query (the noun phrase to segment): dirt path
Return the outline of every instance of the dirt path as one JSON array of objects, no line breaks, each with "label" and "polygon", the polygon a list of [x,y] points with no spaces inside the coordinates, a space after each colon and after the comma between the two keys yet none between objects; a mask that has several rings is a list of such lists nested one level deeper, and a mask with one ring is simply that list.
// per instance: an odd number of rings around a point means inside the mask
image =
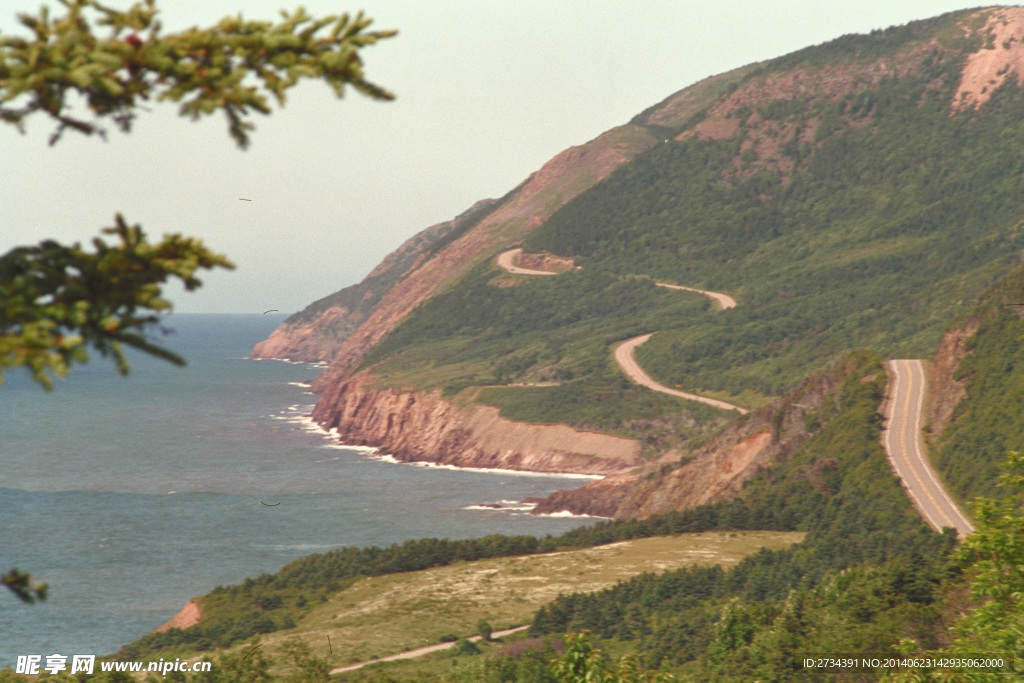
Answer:
[{"label": "dirt path", "polygon": [[920,360],[891,360],[887,362],[892,379],[889,397],[885,406],[886,424],[883,430],[883,444],[892,466],[919,512],[932,527],[938,531],[945,527],[954,527],[961,538],[973,532],[973,527],[942,485],[932,468],[922,446],[920,425],[925,387],[924,371]]},{"label": "dirt path", "polygon": [[[334,669],[329,672],[331,675],[355,670],[375,663],[415,658],[430,653],[450,649],[455,646],[456,642],[444,642],[411,650],[396,654],[344,667]],[[529,624],[508,629],[494,632],[491,638],[498,638],[527,629]],[[478,642],[482,637],[478,635],[467,638],[471,642]]]}]

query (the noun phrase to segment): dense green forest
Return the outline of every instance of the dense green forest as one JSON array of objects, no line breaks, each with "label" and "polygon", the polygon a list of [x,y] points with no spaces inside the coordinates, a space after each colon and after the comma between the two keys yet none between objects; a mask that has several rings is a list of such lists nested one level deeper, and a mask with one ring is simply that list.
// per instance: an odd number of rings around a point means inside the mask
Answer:
[{"label": "dense green forest", "polygon": [[968,344],[968,354],[957,368],[955,378],[965,382],[966,396],[956,407],[950,424],[937,440],[936,464],[953,490],[965,501],[978,496],[997,496],[998,473],[1008,451],[1024,453],[1024,304],[1024,267],[996,283],[980,303],[953,325],[962,325],[971,320],[980,321],[980,327]]}]

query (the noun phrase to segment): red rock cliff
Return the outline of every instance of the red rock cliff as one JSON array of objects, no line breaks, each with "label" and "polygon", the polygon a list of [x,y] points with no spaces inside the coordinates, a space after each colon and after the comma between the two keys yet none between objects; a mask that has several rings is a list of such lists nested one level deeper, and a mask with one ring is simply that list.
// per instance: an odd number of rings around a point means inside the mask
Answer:
[{"label": "red rock cliff", "polygon": [[365,375],[352,380],[333,384],[317,404],[312,416],[324,427],[337,430],[341,443],[374,446],[402,461],[430,462],[465,467],[494,468],[541,472],[593,474],[602,475],[625,472],[641,464],[639,443],[630,439],[576,430],[566,426],[548,426],[517,423],[500,417],[496,408],[484,406],[457,407],[441,399],[438,392],[403,393],[392,389],[369,389]]}]

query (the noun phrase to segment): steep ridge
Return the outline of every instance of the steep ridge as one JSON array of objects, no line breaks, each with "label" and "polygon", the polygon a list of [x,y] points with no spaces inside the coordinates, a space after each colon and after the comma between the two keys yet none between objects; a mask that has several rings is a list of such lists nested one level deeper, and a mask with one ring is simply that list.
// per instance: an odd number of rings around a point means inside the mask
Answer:
[{"label": "steep ridge", "polygon": [[[390,289],[363,324],[345,340],[327,372],[317,380],[317,419],[347,435],[361,417],[340,407],[359,403],[370,387],[469,411],[488,405],[514,421],[569,424],[581,432],[600,431],[644,442],[643,458],[653,463],[694,451],[711,432],[709,412],[655,401],[625,387],[607,351],[610,345],[658,331],[635,355],[654,383],[714,393],[751,407],[768,405],[856,346],[890,357],[913,357],[935,348],[945,324],[1012,262],[1024,243],[1018,207],[1005,200],[1024,191],[1017,168],[1024,140],[1016,123],[1024,101],[1013,74],[1018,41],[992,46],[1001,29],[1024,16],[1018,7],[951,14],[866,36],[850,36],[693,86],[584,146],[559,155],[471,228],[425,256]],[[581,263],[559,277],[522,278],[497,269],[490,259],[514,247]],[[689,298],[657,293],[656,283],[685,282],[708,291],[729,291],[745,303],[727,316],[706,316]],[[982,72],[996,86],[983,102],[957,107],[951,104]],[[666,424],[653,442],[635,425]],[[395,412],[391,425],[414,425]],[[757,452],[759,438],[737,452]]]},{"label": "steep ridge", "polygon": [[[731,87],[752,69],[752,65],[705,79],[675,94],[634,118],[628,125],[617,128],[584,145],[565,150],[501,200],[482,200],[452,221],[433,226],[415,235],[390,255],[361,282],[315,302],[288,320],[274,333],[278,340],[271,345],[268,340],[258,345],[253,357],[283,359],[288,352],[298,354],[293,360],[328,362],[333,359],[339,345],[365,321],[369,312],[403,275],[417,268],[478,224],[490,212],[507,199],[519,202],[519,208],[491,225],[491,229],[505,222],[508,228],[524,234],[542,222],[545,215],[607,175],[606,163],[617,164],[601,147],[608,146],[628,158],[654,143],[659,135],[676,132],[690,118]],[[324,322],[308,322],[319,314],[324,316]],[[302,347],[317,348],[312,354],[301,351]],[[359,310],[354,309],[354,302],[360,302]],[[369,295],[363,290],[374,289]]]},{"label": "steep ridge", "polygon": [[413,269],[444,241],[471,227],[490,211],[501,200],[485,199],[478,202],[454,219],[428,228],[410,238],[381,262],[359,283],[316,301],[290,317],[265,340],[254,347],[249,357],[312,363],[328,363],[334,358],[340,345],[370,314],[383,297],[409,270]]},{"label": "steep ridge", "polygon": [[445,284],[454,280],[483,258],[490,258],[496,248],[507,247],[544,222],[553,212],[580,192],[599,182],[616,168],[655,143],[655,139],[644,127],[628,124],[604,133],[591,142],[564,151],[546,164],[506,198],[502,204],[469,232],[411,272],[393,286],[376,306],[367,320],[345,339],[327,370],[313,384],[314,391],[323,391],[332,382],[344,378],[364,353],[375,345],[415,308]]}]

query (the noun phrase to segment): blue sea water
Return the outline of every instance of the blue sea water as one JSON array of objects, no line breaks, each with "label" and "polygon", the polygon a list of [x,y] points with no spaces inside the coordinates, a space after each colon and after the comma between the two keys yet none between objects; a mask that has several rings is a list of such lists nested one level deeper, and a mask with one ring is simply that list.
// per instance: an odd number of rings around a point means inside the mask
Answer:
[{"label": "blue sea water", "polygon": [[6,591],[0,592],[0,665],[12,663],[18,654],[107,654],[169,620],[191,597],[279,568],[295,558],[344,546],[386,545],[418,537],[466,538],[493,533],[552,535],[594,520],[534,516],[511,510],[480,509],[478,504],[519,501],[583,483],[572,479],[419,467],[389,462],[362,450],[344,448],[306,419],[315,399],[303,383],[318,374],[315,366],[245,359],[252,346],[281,322],[280,315],[174,315],[167,324],[175,333],[160,341],[189,359],[184,369],[148,357],[133,356],[131,376],[123,378],[101,357],[77,368],[50,393],[45,392],[21,371],[8,372],[0,389],[0,572],[16,567],[50,584],[50,598],[43,604],[23,605]]}]

